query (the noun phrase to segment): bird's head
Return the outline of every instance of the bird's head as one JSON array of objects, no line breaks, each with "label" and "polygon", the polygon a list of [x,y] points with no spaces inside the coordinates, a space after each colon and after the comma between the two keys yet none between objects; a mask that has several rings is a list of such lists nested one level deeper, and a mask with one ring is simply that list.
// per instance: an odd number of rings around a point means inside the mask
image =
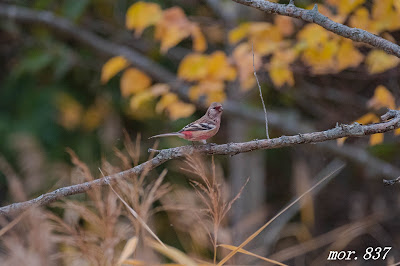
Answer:
[{"label": "bird's head", "polygon": [[207,112],[210,118],[214,118],[218,117],[222,114],[223,110],[223,108],[221,104],[217,102],[213,102],[208,109],[208,111]]}]

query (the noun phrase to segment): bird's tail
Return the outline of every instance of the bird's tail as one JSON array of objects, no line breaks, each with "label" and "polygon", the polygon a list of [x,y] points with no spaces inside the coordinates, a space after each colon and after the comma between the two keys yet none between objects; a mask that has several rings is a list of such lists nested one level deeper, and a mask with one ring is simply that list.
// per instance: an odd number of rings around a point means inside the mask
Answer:
[{"label": "bird's tail", "polygon": [[165,137],[176,136],[180,137],[185,136],[181,133],[175,132],[176,133],[171,133],[161,134],[150,137],[149,138],[149,139],[154,138]]}]

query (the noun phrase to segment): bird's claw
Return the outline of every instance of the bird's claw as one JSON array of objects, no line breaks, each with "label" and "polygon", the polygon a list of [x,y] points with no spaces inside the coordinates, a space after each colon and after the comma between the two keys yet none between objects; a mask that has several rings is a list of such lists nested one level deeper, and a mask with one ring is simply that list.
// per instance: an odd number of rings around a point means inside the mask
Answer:
[{"label": "bird's claw", "polygon": [[207,148],[210,148],[217,145],[216,143],[208,143],[206,144]]}]

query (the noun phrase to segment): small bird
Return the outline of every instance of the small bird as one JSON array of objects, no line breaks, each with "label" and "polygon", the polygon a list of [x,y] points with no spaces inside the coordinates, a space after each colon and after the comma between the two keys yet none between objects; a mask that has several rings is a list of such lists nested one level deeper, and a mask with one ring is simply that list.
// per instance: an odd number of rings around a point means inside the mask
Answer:
[{"label": "small bird", "polygon": [[210,138],[215,135],[218,131],[220,127],[221,117],[223,110],[223,106],[219,103],[215,102],[210,105],[205,115],[199,119],[187,125],[178,132],[162,134],[153,136],[148,139],[162,137],[176,136],[190,141],[199,141],[206,145],[206,140]]}]

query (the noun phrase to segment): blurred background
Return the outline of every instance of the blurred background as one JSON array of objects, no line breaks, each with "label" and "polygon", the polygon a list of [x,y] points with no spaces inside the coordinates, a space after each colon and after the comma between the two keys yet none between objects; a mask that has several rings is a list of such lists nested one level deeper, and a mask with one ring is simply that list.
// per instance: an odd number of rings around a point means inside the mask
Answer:
[{"label": "blurred background", "polygon": [[[148,139],[152,135],[176,131],[203,115],[211,101],[223,102],[224,111],[221,129],[211,142],[219,144],[266,138],[264,115],[257,85],[253,73],[256,68],[267,110],[270,138],[328,129],[342,123],[376,123],[387,108],[398,109],[400,59],[367,45],[350,41],[313,24],[286,17],[267,14],[231,1],[201,0],[128,1],[124,0],[49,0],[21,1],[2,0],[0,7],[0,206],[30,199],[62,187],[101,177],[99,166],[109,174],[127,169],[149,159],[148,147],[167,148],[190,144],[178,138]],[[220,246],[215,258],[215,244],[238,245],[275,215],[319,180],[329,175],[329,179],[281,215],[244,248],[253,253],[291,265],[325,265],[330,250],[355,250],[359,258],[350,265],[389,265],[400,260],[399,208],[399,185],[383,186],[382,179],[393,179],[400,175],[399,131],[365,137],[232,155],[189,159],[189,164],[179,160],[166,163],[140,178],[135,176],[118,190],[164,242],[199,262],[219,262],[229,250]],[[87,195],[76,195],[50,206],[28,214],[1,217],[0,250],[0,258],[4,265],[22,265],[28,261],[34,265],[115,265],[122,257],[135,266],[175,261],[170,256],[158,252],[145,238],[148,234],[111,191],[106,188]],[[365,0],[351,1],[327,0],[318,2],[320,12],[337,22],[366,30],[395,43],[400,41],[400,2],[395,0]],[[393,247],[384,260],[361,259],[367,247]],[[250,255],[237,254],[229,263],[236,265],[270,265]],[[208,216],[206,201],[212,199],[228,209],[215,228],[217,209]],[[128,239],[139,239],[129,258],[121,255]],[[294,2],[298,7],[310,9],[316,2],[304,0]],[[203,189],[207,179],[214,180],[210,189]],[[39,249],[35,241],[45,242]],[[18,224],[7,227],[17,218]],[[289,1],[274,1],[285,5]]]}]

